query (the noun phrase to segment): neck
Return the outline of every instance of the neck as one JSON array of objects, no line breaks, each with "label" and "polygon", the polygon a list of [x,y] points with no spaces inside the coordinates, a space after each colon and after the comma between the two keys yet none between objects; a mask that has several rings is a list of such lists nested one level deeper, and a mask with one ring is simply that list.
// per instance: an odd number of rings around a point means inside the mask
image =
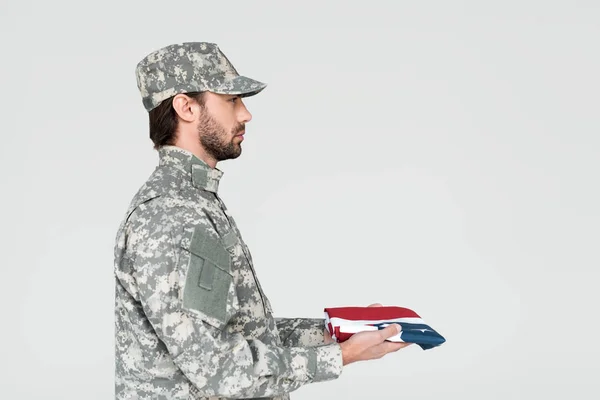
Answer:
[{"label": "neck", "polygon": [[184,138],[178,138],[174,145],[190,152],[203,161],[212,168],[216,168],[217,161],[214,157],[210,156],[197,140],[192,140]]}]

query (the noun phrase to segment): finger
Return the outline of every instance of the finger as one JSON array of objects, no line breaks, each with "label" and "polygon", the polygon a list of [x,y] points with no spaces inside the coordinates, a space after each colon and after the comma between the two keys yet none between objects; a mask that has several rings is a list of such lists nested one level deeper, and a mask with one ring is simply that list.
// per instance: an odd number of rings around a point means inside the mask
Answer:
[{"label": "finger", "polygon": [[395,350],[394,351],[404,348],[405,348],[412,344],[413,343],[399,342],[387,342],[393,344],[393,348],[397,349]]},{"label": "finger", "polygon": [[408,346],[409,345],[408,343],[400,342],[386,342],[382,343],[383,349],[386,353],[395,352],[400,350]]},{"label": "finger", "polygon": [[369,307],[383,307],[383,305],[379,303],[375,303],[368,306]]},{"label": "finger", "polygon": [[398,351],[408,346],[410,344],[403,342],[392,342],[386,341],[378,345],[374,346],[374,350],[377,352],[383,353],[385,354]]}]

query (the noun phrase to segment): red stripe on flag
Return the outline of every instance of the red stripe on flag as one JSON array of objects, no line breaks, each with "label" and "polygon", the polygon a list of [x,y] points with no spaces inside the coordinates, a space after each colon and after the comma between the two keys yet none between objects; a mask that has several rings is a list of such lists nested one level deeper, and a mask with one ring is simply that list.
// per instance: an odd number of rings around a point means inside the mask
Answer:
[{"label": "red stripe on flag", "polygon": [[401,318],[420,318],[420,316],[412,310],[403,307],[391,306],[385,306],[383,307],[341,307],[325,308],[324,310],[329,315],[329,319],[335,317],[350,320],[385,320]]},{"label": "red stripe on flag", "polygon": [[355,334],[351,333],[345,333],[343,332],[338,335],[340,336],[337,336],[337,340],[339,343],[343,342],[347,340],[353,335]]}]

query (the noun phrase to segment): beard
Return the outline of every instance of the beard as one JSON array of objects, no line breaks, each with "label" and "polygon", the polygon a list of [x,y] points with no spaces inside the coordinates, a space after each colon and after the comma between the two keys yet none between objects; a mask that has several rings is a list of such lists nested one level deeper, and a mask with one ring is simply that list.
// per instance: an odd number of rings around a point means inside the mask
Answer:
[{"label": "beard", "polygon": [[244,130],[244,124],[240,124],[229,132],[220,125],[208,112],[205,107],[199,119],[197,128],[199,136],[200,143],[208,154],[218,161],[238,158],[242,151],[240,143],[235,143],[234,140],[236,134]]}]

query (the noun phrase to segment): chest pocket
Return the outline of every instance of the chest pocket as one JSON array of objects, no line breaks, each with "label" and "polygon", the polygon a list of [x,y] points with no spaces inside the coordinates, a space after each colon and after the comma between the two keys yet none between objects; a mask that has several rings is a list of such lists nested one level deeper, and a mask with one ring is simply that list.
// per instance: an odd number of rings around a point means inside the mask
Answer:
[{"label": "chest pocket", "polygon": [[224,328],[237,309],[237,302],[231,267],[231,258],[229,253],[218,239],[210,235],[204,227],[198,225],[193,232],[189,245],[189,261],[183,293],[183,307],[197,315],[206,322],[220,329]]},{"label": "chest pocket", "polygon": [[238,237],[233,228],[222,233],[221,241],[232,257],[239,257],[243,260],[241,264],[246,264],[253,278],[253,281],[259,294],[259,296],[263,305],[263,311],[267,314],[272,314],[273,310],[270,302],[263,290],[257,277],[252,264],[252,259],[248,249],[245,245]]}]

